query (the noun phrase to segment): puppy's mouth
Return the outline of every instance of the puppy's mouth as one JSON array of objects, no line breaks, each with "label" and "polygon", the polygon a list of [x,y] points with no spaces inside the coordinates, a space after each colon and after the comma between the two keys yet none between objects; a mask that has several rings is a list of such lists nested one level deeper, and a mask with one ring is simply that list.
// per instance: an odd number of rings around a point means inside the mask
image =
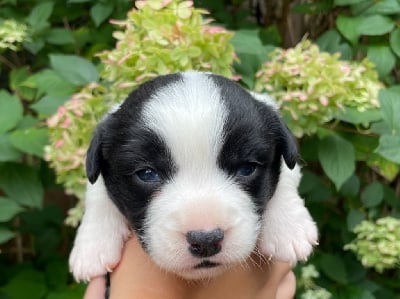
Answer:
[{"label": "puppy's mouth", "polygon": [[194,266],[194,269],[200,269],[209,268],[213,268],[218,266],[222,264],[218,263],[217,263],[207,260],[203,260],[202,262]]}]

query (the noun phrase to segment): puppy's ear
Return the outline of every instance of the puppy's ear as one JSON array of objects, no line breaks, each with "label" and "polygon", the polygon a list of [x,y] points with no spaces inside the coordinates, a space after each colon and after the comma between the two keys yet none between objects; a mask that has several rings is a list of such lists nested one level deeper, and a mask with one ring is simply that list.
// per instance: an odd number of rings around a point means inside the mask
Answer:
[{"label": "puppy's ear", "polygon": [[102,158],[102,149],[101,126],[98,126],[95,131],[92,138],[89,148],[87,152],[86,161],[86,172],[89,182],[93,184],[95,183],[99,175],[100,175]]},{"label": "puppy's ear", "polygon": [[296,142],[294,137],[289,130],[286,125],[281,118],[279,114],[279,106],[274,98],[265,93],[260,93],[249,91],[253,98],[267,107],[275,113],[278,119],[279,125],[279,139],[278,137],[279,148],[286,164],[290,170],[294,168],[298,160],[299,156]]},{"label": "puppy's ear", "polygon": [[278,115],[279,119],[281,128],[281,133],[280,140],[279,140],[281,152],[285,162],[289,169],[293,169],[298,161],[299,157],[299,155],[296,141],[294,137],[280,117]]}]

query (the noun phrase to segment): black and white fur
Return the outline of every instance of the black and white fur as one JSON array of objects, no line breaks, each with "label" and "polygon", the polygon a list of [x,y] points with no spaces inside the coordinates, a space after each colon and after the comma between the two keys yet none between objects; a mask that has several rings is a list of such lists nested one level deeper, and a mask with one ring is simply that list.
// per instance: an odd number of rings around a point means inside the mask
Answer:
[{"label": "black and white fur", "polygon": [[132,228],[148,254],[163,269],[189,279],[209,278],[234,264],[242,262],[255,250],[276,259],[293,263],[307,259],[317,241],[317,228],[297,191],[301,175],[297,164],[298,154],[295,141],[277,113],[273,101],[248,92],[232,81],[217,75],[197,72],[187,72],[158,77],[140,86],[119,106],[105,116],[96,129],[87,156],[86,166],[88,179],[85,213],[70,258],[70,267],[76,279],[85,280],[103,274],[119,261],[122,247]]}]

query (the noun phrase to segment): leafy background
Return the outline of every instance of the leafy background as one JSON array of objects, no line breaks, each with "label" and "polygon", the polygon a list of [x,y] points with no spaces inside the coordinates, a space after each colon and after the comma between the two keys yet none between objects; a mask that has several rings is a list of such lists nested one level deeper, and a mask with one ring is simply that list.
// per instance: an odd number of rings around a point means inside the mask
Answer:
[{"label": "leafy background", "polygon": [[[252,1],[253,5],[241,0],[220,1],[197,0],[194,6],[206,8],[217,24],[234,32],[231,42],[238,58],[234,62],[232,72],[240,77],[240,83],[250,89],[257,88],[260,79],[256,74],[270,62],[275,48],[294,49],[305,37],[318,45],[320,50],[330,53],[340,53],[340,59],[354,62],[358,62],[366,58],[374,64],[383,87],[377,96],[381,107],[362,112],[349,109],[316,126],[312,133],[299,136],[299,142],[305,166],[300,190],[306,199],[306,203],[318,224],[321,236],[319,247],[306,265],[300,265],[295,269],[298,279],[297,298],[400,298],[399,243],[400,181],[399,177],[400,153],[400,84],[400,1],[394,0]],[[1,0],[0,5],[0,291],[0,298],[81,298],[85,286],[74,283],[67,270],[67,258],[75,230],[64,223],[66,212],[79,202],[74,194],[64,192],[65,185],[58,183],[56,174],[45,159],[44,147],[50,143],[46,120],[60,109],[71,98],[92,82],[99,82],[106,68],[97,53],[115,48],[115,31],[119,27],[108,20],[124,20],[133,6],[130,0],[71,0],[67,1]]]}]

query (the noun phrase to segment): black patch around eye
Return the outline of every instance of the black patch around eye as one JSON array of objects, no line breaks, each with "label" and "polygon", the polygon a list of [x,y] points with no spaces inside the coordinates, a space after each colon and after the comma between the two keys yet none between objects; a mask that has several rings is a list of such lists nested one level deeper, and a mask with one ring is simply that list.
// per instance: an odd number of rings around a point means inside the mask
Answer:
[{"label": "black patch around eye", "polygon": [[155,133],[143,127],[138,126],[125,129],[123,139],[109,146],[107,157],[102,170],[107,188],[112,199],[122,213],[128,220],[138,234],[140,240],[140,235],[143,230],[144,221],[147,208],[151,200],[167,181],[171,179],[176,171],[176,167],[169,151],[162,139]]},{"label": "black patch around eye", "polygon": [[[250,94],[238,85],[227,79],[219,76],[211,75],[214,81],[220,89],[220,93],[223,101],[228,111],[227,118],[224,127],[224,142],[218,158],[218,165],[229,177],[233,178],[242,189],[250,195],[257,209],[260,214],[264,211],[266,203],[272,196],[276,188],[280,172],[281,154],[278,149],[276,128],[278,124],[278,119],[276,113],[269,107],[256,101]],[[255,162],[260,165],[255,173],[250,176],[239,177],[236,175],[239,167],[244,163]]]}]

